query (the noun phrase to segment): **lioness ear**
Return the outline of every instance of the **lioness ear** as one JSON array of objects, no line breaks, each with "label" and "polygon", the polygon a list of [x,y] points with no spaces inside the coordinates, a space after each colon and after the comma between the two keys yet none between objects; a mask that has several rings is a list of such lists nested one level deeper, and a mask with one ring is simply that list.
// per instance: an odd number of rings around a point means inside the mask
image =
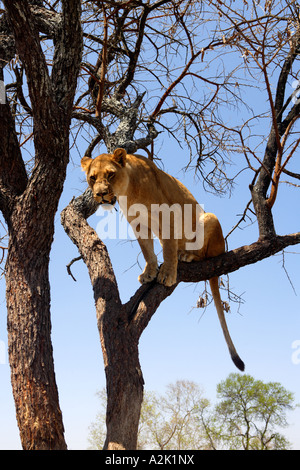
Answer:
[{"label": "lioness ear", "polygon": [[81,160],[81,166],[82,170],[86,172],[87,173],[91,164],[93,159],[88,157],[83,157]]},{"label": "lioness ear", "polygon": [[125,149],[119,148],[117,148],[114,152],[113,156],[113,160],[117,163],[123,167],[124,166],[125,166],[126,161],[126,157],[127,153]]}]

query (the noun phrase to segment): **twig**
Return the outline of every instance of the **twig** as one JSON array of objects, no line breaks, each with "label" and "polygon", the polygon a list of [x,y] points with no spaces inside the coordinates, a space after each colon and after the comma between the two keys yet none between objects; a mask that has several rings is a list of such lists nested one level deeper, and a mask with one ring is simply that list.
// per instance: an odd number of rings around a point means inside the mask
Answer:
[{"label": "twig", "polygon": [[281,171],[283,171],[283,173],[287,174],[287,175],[300,180],[300,174],[295,173],[285,169],[285,168]]},{"label": "twig", "polygon": [[68,274],[70,275],[75,282],[77,282],[77,281],[73,275],[70,268],[71,268],[72,264],[75,262],[80,260],[81,258],[82,260],[82,256],[78,256],[80,257],[77,257],[71,260],[71,262],[66,266]]},{"label": "twig", "polygon": [[2,256],[0,261],[0,265],[3,261],[5,252],[5,250],[9,249],[6,247],[0,246],[0,249],[2,249]]},{"label": "twig", "polygon": [[28,140],[29,140],[33,137],[34,133],[32,133],[34,132],[30,133],[20,145],[21,148]]},{"label": "twig", "polygon": [[246,215],[247,212],[249,208],[251,203],[252,203],[252,198],[247,204],[247,205],[244,211],[242,216],[232,229],[231,229],[227,235],[226,234],[225,240],[227,240],[227,239],[232,233],[240,224],[241,222],[245,221]]},{"label": "twig", "polygon": [[285,250],[283,250],[282,253],[282,268],[283,268],[289,282],[293,290],[295,295],[297,296],[297,294],[294,286],[291,279],[285,266]]}]

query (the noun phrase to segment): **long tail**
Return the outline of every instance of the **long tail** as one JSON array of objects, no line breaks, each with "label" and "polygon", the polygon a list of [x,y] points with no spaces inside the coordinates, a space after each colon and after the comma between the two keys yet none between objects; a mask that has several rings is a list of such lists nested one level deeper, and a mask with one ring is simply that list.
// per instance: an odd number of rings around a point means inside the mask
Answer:
[{"label": "long tail", "polygon": [[245,367],[244,363],[239,356],[235,348],[230,336],[226,322],[218,284],[218,277],[210,278],[210,285],[215,305],[223,332],[230,354],[233,361],[237,368],[244,372]]}]

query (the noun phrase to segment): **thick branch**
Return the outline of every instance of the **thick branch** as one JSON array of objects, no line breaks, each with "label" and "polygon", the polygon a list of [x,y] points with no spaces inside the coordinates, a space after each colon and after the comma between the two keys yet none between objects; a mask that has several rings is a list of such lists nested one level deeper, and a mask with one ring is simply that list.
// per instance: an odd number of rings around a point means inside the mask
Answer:
[{"label": "thick branch", "polygon": [[61,222],[67,234],[76,245],[82,257],[88,268],[91,280],[93,286],[98,318],[107,310],[112,313],[121,308],[121,304],[117,284],[107,250],[105,246],[96,233],[88,224],[85,217],[91,215],[89,211],[90,206],[89,199],[90,192],[88,189],[84,196],[71,201],[69,205],[61,212]]},{"label": "thick branch", "polygon": [[38,31],[35,26],[33,15],[27,1],[19,0],[4,0],[4,3],[8,17],[11,29],[14,35],[17,53],[18,53],[23,63],[25,68],[34,118],[46,127],[49,118],[48,111],[53,99],[52,89],[45,57],[41,48]]},{"label": "thick branch", "polygon": [[[77,82],[77,77],[81,60],[82,46],[81,15],[81,1],[62,0],[62,14],[50,12],[44,8],[28,5],[27,1],[17,1],[5,0],[5,5],[11,28],[14,35],[16,50],[25,66],[30,96],[34,117],[44,123],[45,127],[49,124],[49,113],[59,105],[70,113]],[[42,31],[54,38],[55,50],[53,62],[52,77],[53,87],[48,73],[48,69],[39,38],[38,31]],[[11,58],[13,46],[8,44],[8,37],[5,45],[11,52],[5,54],[3,58]]]},{"label": "thick branch", "polygon": [[116,96],[119,98],[123,96],[128,86],[132,81],[134,76],[137,64],[144,35],[144,32],[147,18],[151,10],[146,4],[139,24],[138,35],[136,43],[134,52],[130,52],[130,60],[127,72],[116,92]]},{"label": "thick branch", "polygon": [[300,243],[300,232],[282,236],[277,236],[271,240],[260,240],[249,245],[246,245],[230,251],[222,255],[201,262],[187,263],[180,263],[178,273],[178,277],[181,282],[197,282],[217,276],[233,272],[247,265],[256,263],[281,251],[288,246],[296,245]]},{"label": "thick branch", "polygon": [[[187,263],[179,262],[178,271],[178,282],[200,282],[211,278],[215,276],[219,276],[233,272],[247,265],[252,264],[269,257],[281,251],[288,246],[300,243],[300,232],[298,233],[282,236],[277,236],[275,239],[258,241],[250,245],[243,246],[216,257],[198,262]],[[149,290],[146,286],[141,286],[139,289],[125,306],[128,313],[128,316],[132,318],[131,327],[137,336],[140,336],[158,307],[165,298],[172,294],[176,286],[166,287],[155,282]]]},{"label": "thick branch", "polygon": [[[37,5],[30,5],[30,8],[33,15],[34,23],[37,29],[41,32],[54,39],[57,33],[60,20],[60,14],[53,11]],[[16,53],[15,41],[10,29],[8,26],[5,16],[0,19],[0,65],[2,61],[2,66],[6,65],[10,60],[12,60]]]},{"label": "thick branch", "polygon": [[[105,246],[99,239],[96,233],[86,222],[85,217],[92,214],[88,209],[88,199],[86,195],[72,201],[62,212],[62,225],[69,236],[78,248],[86,263],[90,273],[97,272],[97,293],[93,282],[95,301],[100,296],[110,300],[112,311],[118,304],[118,318],[129,324],[133,335],[139,337],[162,301],[173,292],[176,286],[166,287],[155,282],[150,285],[142,285],[128,302],[122,307],[115,277]],[[279,252],[288,246],[300,243],[300,233],[276,237],[272,239],[261,240],[249,245],[241,247],[214,258],[197,262],[187,263],[179,262],[178,275],[178,282],[198,282],[235,271],[244,266],[258,262]]]},{"label": "thick branch", "polygon": [[274,111],[276,115],[274,119],[276,120],[273,124],[268,141],[264,158],[264,169],[261,170],[257,185],[259,187],[262,194],[266,195],[270,182],[275,163],[277,153],[280,149],[280,144],[278,147],[278,139],[281,138],[290,124],[299,113],[300,107],[296,103],[283,121],[282,113],[287,81],[293,64],[300,52],[300,36],[298,33],[294,41],[294,46],[287,56],[283,64],[277,85],[275,98]]},{"label": "thick branch", "polygon": [[[282,153],[283,149],[280,142],[281,138],[291,125],[296,119],[300,112],[300,104],[296,103],[292,108],[284,120],[282,115],[284,109],[283,105],[287,81],[293,64],[300,51],[300,37],[298,32],[295,37],[293,49],[288,54],[283,64],[277,84],[273,113],[273,124],[269,136],[266,148],[262,167],[255,185],[250,187],[254,206],[257,217],[259,227],[260,239],[270,238],[271,240],[275,235],[275,229],[271,209],[273,203],[274,189],[278,190],[273,180],[272,193],[272,200],[267,200],[267,192],[270,184],[277,159],[279,167],[280,166]],[[272,107],[273,100],[270,94],[270,102]],[[266,84],[268,81],[266,74]]]},{"label": "thick branch", "polygon": [[281,114],[284,102],[286,84],[293,64],[296,58],[300,52],[300,33],[297,32],[293,41],[294,44],[285,60],[281,70],[280,75],[278,81],[275,100],[275,109],[278,117]]},{"label": "thick branch", "polygon": [[100,72],[99,87],[98,94],[96,102],[96,111],[95,115],[101,119],[101,109],[104,93],[105,82],[107,63],[107,45],[108,27],[107,18],[103,2],[102,4],[103,16],[103,20],[104,24],[103,27],[104,31],[103,38],[103,43],[102,56]]},{"label": "thick branch", "polygon": [[32,12],[34,16],[34,20],[35,24],[39,31],[48,36],[54,39],[57,33],[60,20],[60,14],[52,10],[40,6],[32,5],[30,7]]},{"label": "thick branch", "polygon": [[0,66],[3,67],[15,56],[15,44],[14,39],[10,31],[4,14],[0,20]]},{"label": "thick branch", "polygon": [[60,25],[59,36],[56,41],[55,46],[55,52],[53,61],[52,80],[54,85],[56,100],[58,105],[66,109],[69,115],[72,106],[77,84],[77,77],[81,61],[82,49],[81,10],[81,4],[80,0],[62,0],[62,19]]},{"label": "thick branch", "polygon": [[10,108],[8,103],[4,104],[0,104],[0,178],[0,207],[7,221],[8,219],[16,196],[21,194],[25,190],[27,183],[27,176],[16,133],[13,119]]}]

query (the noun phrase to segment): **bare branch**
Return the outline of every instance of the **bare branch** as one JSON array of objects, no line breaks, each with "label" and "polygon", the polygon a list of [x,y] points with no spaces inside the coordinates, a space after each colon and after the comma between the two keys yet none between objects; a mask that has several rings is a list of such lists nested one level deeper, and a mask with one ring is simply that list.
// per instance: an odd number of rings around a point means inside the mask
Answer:
[{"label": "bare branch", "polygon": [[82,259],[82,256],[78,256],[80,257],[77,257],[71,260],[71,262],[66,265],[68,266],[66,266],[68,274],[70,275],[75,282],[77,282],[75,277],[73,275],[71,271],[71,266],[76,262]]}]

